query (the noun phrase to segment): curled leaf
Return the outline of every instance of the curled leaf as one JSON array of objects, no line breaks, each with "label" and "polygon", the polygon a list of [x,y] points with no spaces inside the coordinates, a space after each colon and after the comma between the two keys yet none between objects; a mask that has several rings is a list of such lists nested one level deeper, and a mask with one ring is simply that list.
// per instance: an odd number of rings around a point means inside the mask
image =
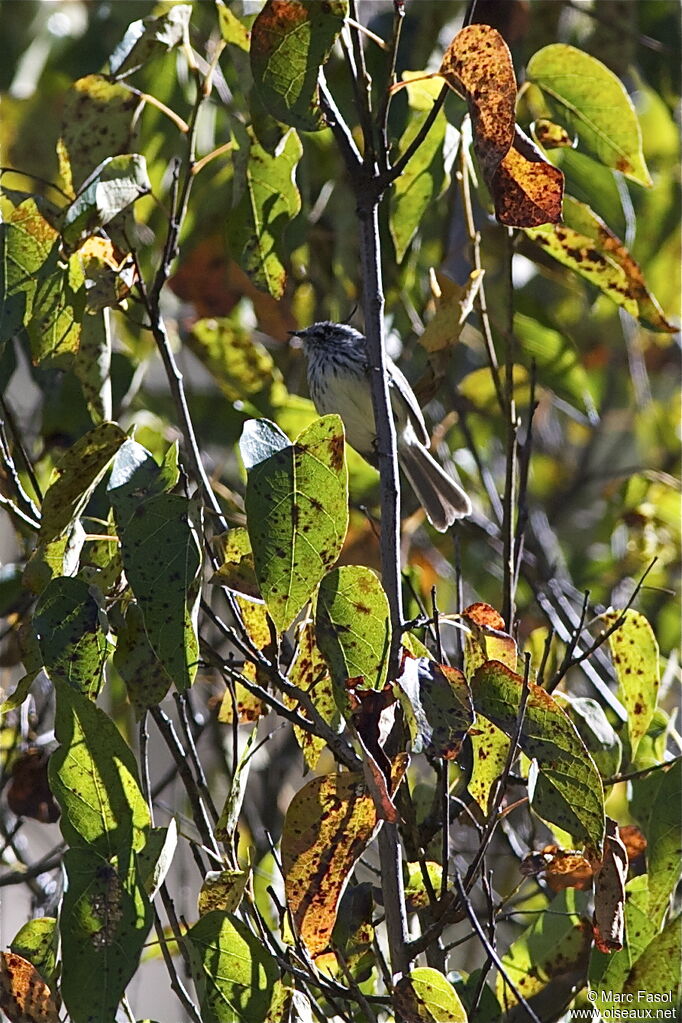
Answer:
[{"label": "curled leaf", "polygon": [[510,52],[502,36],[492,26],[472,23],[457,34],[445,53],[439,73],[454,90],[463,94],[467,101],[472,122],[475,152],[488,188],[493,198],[498,221],[507,226],[527,227],[556,222],[560,219],[563,190],[563,173],[551,164],[515,124],[516,80]]},{"label": "curled leaf", "polygon": [[607,817],[603,857],[595,872],[594,918],[593,923],[596,947],[603,952],[609,953],[623,949],[625,916],[624,917],[625,885],[628,869],[628,858],[627,851],[619,835],[616,822]]}]

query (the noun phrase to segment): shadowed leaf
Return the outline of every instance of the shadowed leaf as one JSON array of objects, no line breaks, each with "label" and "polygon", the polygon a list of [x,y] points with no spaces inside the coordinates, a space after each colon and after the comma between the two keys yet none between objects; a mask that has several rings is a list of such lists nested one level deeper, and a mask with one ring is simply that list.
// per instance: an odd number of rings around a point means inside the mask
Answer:
[{"label": "shadowed leaf", "polygon": [[[601,779],[595,765],[572,723],[549,694],[539,687],[529,682],[525,714],[518,744],[529,759],[538,761],[538,776],[534,789],[529,781],[530,804],[540,816],[558,825],[577,839],[592,846],[600,853],[605,828],[604,799]],[[500,662],[490,661],[481,666],[474,675],[471,685],[476,712],[491,721],[509,737],[515,735],[523,688],[523,679]]]},{"label": "shadowed leaf", "polygon": [[320,68],[326,61],[348,13],[348,0],[306,0],[267,0],[251,28],[251,66],[256,90],[268,112],[280,121],[303,131],[315,131],[325,126],[318,104],[318,77]]},{"label": "shadowed leaf", "polygon": [[33,627],[41,652],[45,669],[53,681],[61,680],[80,692],[94,699],[101,689],[105,662],[110,650],[102,620],[102,610],[86,583],[78,578],[54,578],[44,590],[36,606],[33,622]]},{"label": "shadowed leaf", "polygon": [[416,967],[398,981],[394,989],[393,1003],[399,1018],[414,1023],[467,1023],[468,1016],[454,988],[440,971],[429,967]]},{"label": "shadowed leaf", "polygon": [[202,1023],[263,1023],[270,1004],[273,988],[279,975],[279,968],[263,944],[240,919],[220,910],[214,910],[202,917],[187,933],[194,981],[198,990]]},{"label": "shadowed leaf", "polygon": [[526,229],[527,235],[555,259],[590,281],[613,301],[643,323],[658,331],[673,333],[677,329],[667,321],[655,298],[648,290],[642,271],[623,244],[597,215],[587,205],[567,196],[564,206],[564,223]]},{"label": "shadowed leaf", "polygon": [[416,659],[405,657],[403,671],[397,681],[398,694],[409,729],[414,753],[423,752],[430,756],[451,760],[458,756],[463,740],[473,722],[474,714],[470,691],[463,674],[457,669],[435,663],[424,658]]},{"label": "shadowed leaf", "polygon": [[158,17],[149,17],[130,23],[123,39],[109,59],[110,72],[117,78],[121,78],[150,61],[154,56],[166,53],[184,41],[187,37],[192,10],[191,4],[176,3],[167,11]]},{"label": "shadowed leaf", "polygon": [[58,934],[56,917],[35,917],[23,925],[10,943],[11,951],[28,960],[51,986],[56,982],[59,973],[58,960]]}]

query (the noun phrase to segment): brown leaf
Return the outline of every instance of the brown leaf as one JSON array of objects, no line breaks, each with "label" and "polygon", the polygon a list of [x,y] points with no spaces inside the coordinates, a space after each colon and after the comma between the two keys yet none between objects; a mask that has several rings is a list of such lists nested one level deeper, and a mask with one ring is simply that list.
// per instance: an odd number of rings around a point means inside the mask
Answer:
[{"label": "brown leaf", "polygon": [[595,871],[595,884],[593,929],[596,947],[606,954],[622,949],[624,936],[624,918],[625,884],[628,867],[627,851],[619,835],[616,823],[607,817],[603,859]]},{"label": "brown leaf", "polygon": [[644,853],[647,847],[647,839],[640,829],[634,825],[627,825],[619,828],[619,836],[625,847],[629,862],[634,861]]},{"label": "brown leaf", "polygon": [[496,170],[488,186],[494,199],[496,216],[499,222],[507,226],[529,228],[548,223],[556,223],[561,219],[563,192],[563,173],[547,161],[522,131],[516,125],[513,145]]},{"label": "brown leaf", "polygon": [[473,24],[461,29],[446,51],[439,73],[451,87],[466,97],[472,122],[475,152],[487,186],[493,198],[497,220],[506,226],[533,227],[548,223],[555,223],[560,219],[563,193],[563,173],[546,161],[540,152],[515,124],[516,81],[510,52],[502,36],[489,25]]},{"label": "brown leaf", "polygon": [[59,1023],[58,1010],[51,992],[48,986],[31,963],[17,954],[10,952],[0,952],[0,1007],[11,1023]]},{"label": "brown leaf", "polygon": [[571,850],[564,850],[555,845],[548,845],[539,853],[532,853],[525,857],[520,866],[521,873],[525,876],[543,876],[551,889],[556,892],[572,887],[583,891],[592,885],[593,869],[588,859],[578,852]]},{"label": "brown leaf", "polygon": [[43,823],[54,823],[59,819],[60,811],[50,789],[48,778],[48,757],[43,750],[31,748],[17,758],[13,766],[12,777],[8,787],[7,796],[8,806],[17,817],[28,817]]},{"label": "brown leaf", "polygon": [[511,147],[514,135],[516,92],[516,81],[510,51],[502,36],[489,25],[473,24],[462,29],[455,37],[443,57],[440,73],[450,87],[464,95],[468,103],[474,131],[474,148],[485,177],[489,180]]}]

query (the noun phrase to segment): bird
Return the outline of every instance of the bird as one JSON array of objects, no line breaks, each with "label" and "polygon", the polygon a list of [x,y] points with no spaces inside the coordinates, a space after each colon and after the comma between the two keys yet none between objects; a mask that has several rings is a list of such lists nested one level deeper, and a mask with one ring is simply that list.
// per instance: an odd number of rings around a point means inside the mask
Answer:
[{"label": "bird", "polygon": [[[309,392],[319,415],[338,413],[343,421],[348,442],[367,462],[378,469],[379,463],[370,378],[370,363],[365,335],[351,326],[327,321],[322,321],[290,333],[301,342],[307,362],[307,375]],[[461,486],[447,474],[428,450],[429,436],[416,396],[406,378],[390,357],[386,356],[386,366],[391,404],[395,423],[398,461],[432,525],[440,532],[445,532],[456,520],[471,514],[471,502]]]}]

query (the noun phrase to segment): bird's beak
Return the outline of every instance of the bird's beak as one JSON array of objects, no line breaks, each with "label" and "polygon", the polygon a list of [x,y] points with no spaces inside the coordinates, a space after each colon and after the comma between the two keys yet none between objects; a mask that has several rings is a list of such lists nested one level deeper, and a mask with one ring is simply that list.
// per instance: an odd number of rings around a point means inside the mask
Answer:
[{"label": "bird's beak", "polygon": [[298,332],[294,331],[288,331],[290,339],[289,343],[291,348],[296,349],[302,348],[302,340]]}]

